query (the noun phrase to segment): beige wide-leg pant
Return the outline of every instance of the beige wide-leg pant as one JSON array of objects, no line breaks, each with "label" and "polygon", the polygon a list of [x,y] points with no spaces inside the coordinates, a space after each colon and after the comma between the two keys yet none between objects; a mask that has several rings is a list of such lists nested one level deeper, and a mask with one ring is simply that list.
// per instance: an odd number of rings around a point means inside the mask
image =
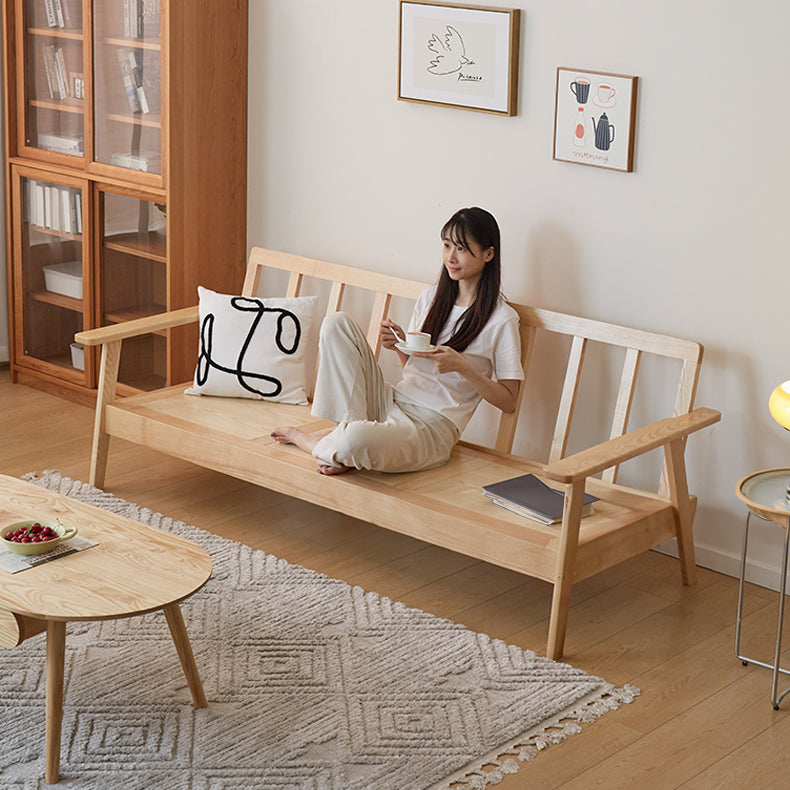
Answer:
[{"label": "beige wide-leg pant", "polygon": [[327,315],[322,325],[319,342],[319,363],[312,409],[313,416],[337,423],[336,427],[316,444],[312,454],[323,464],[397,473],[429,468],[445,463],[460,434],[452,421],[433,410],[398,401],[392,387],[385,380],[364,334],[356,322],[344,312]]}]

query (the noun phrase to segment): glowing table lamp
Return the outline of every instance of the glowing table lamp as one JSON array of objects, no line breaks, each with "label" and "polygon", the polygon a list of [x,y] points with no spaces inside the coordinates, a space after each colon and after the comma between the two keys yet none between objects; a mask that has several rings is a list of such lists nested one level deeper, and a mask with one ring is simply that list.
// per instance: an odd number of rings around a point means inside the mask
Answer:
[{"label": "glowing table lamp", "polygon": [[790,430],[790,381],[786,381],[777,387],[771,394],[769,400],[769,410],[774,419],[785,429]]}]

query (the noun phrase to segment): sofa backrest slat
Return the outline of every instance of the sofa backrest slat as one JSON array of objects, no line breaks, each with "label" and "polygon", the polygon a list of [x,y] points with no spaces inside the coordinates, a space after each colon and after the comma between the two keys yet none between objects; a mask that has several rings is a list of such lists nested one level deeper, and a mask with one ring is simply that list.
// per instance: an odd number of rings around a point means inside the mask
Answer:
[{"label": "sofa backrest slat", "polygon": [[389,311],[392,295],[380,291],[375,294],[373,306],[371,312],[371,317],[368,325],[367,334],[368,342],[378,359],[380,351],[380,324],[387,316]]},{"label": "sofa backrest slat", "polygon": [[571,423],[576,402],[582,366],[587,346],[587,338],[576,335],[573,339],[566,369],[566,373],[561,396],[549,458],[550,463],[559,460],[564,456],[570,431]]},{"label": "sofa backrest slat", "polygon": [[[619,390],[613,416],[610,438],[616,438],[626,432],[635,390],[637,376],[642,352],[636,349],[629,348],[626,353],[623,365]],[[618,466],[613,466],[603,472],[602,479],[607,482],[615,483],[617,478]]]},{"label": "sofa backrest slat", "polygon": [[327,315],[339,311],[342,305],[342,301],[345,291],[345,284],[341,282],[333,282],[331,285],[328,303],[326,313]]},{"label": "sofa backrest slat", "polygon": [[[519,389],[516,407],[513,413],[507,414],[502,414],[499,419],[499,426],[494,447],[498,452],[511,453],[519,418],[521,405],[526,389],[522,384]],[[522,321],[519,327],[522,351],[522,366],[526,372],[535,344],[537,333],[536,327]]]},{"label": "sofa backrest slat", "polygon": [[288,298],[299,296],[303,280],[303,275],[298,272],[292,272],[290,275],[286,291],[286,295]]}]

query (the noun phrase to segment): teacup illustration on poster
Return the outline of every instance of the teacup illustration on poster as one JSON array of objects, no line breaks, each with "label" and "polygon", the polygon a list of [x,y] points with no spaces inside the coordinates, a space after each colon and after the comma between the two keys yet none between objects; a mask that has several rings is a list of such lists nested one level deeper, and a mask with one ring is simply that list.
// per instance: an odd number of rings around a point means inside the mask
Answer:
[{"label": "teacup illustration on poster", "polygon": [[610,108],[615,106],[616,102],[616,90],[612,85],[607,82],[602,82],[597,85],[593,100],[596,105],[603,108]]},{"label": "teacup illustration on poster", "polygon": [[557,74],[555,104],[554,159],[629,172],[633,170],[633,162],[637,77],[564,67],[558,67]]}]

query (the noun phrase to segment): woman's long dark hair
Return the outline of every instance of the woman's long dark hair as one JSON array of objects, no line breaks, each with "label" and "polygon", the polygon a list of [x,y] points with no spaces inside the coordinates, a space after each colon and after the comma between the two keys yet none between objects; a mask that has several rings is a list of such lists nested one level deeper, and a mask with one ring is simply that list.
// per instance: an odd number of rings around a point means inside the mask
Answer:
[{"label": "woman's long dark hair", "polygon": [[[486,263],[477,286],[473,303],[464,313],[445,345],[461,352],[475,339],[488,321],[496,306],[500,293],[501,272],[500,253],[500,230],[495,218],[481,207],[462,208],[454,214],[442,228],[441,237],[455,244],[460,243],[468,247],[470,241],[476,242],[483,252],[493,247],[493,257]],[[435,296],[421,329],[431,335],[432,342],[436,343],[440,332],[445,325],[458,296],[458,283],[452,279],[443,266],[438,282]]]}]

